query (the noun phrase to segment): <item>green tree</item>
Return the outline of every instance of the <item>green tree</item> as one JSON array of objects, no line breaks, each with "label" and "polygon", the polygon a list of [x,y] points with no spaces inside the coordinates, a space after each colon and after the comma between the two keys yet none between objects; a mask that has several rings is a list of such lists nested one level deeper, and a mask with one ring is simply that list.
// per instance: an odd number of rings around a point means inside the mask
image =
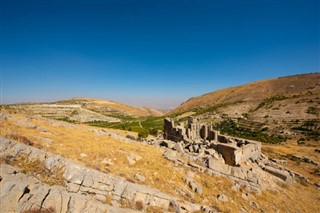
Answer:
[{"label": "green tree", "polygon": [[149,134],[149,131],[145,129],[141,129],[143,130],[140,130],[138,134],[138,138],[147,138]]}]

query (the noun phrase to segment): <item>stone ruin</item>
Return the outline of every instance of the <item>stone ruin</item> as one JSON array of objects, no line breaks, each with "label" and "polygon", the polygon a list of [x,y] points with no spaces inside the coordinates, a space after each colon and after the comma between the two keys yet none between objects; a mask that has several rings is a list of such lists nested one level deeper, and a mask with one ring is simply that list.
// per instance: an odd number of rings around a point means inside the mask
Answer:
[{"label": "stone ruin", "polygon": [[307,179],[299,174],[280,166],[268,159],[268,157],[261,153],[261,143],[256,141],[249,140],[223,135],[218,131],[213,130],[212,126],[199,123],[198,119],[190,116],[186,127],[180,124],[176,125],[172,119],[168,118],[164,119],[164,131],[163,136],[164,140],[160,141],[158,145],[169,149],[162,155],[167,159],[173,162],[177,165],[184,165],[205,173],[212,175],[224,176],[235,181],[241,185],[247,186],[251,190],[259,192],[265,188],[262,179],[269,179],[266,173],[270,174],[275,177],[289,184],[295,181],[306,183]]},{"label": "stone ruin", "polygon": [[190,152],[199,153],[207,149],[211,149],[218,153],[223,159],[225,163],[231,166],[237,166],[249,160],[255,161],[260,157],[261,153],[261,143],[256,141],[247,140],[223,135],[218,131],[213,130],[212,125],[200,124],[197,118],[189,117],[188,121],[187,128],[181,125],[176,125],[172,119],[166,118],[164,121],[164,139],[176,142],[180,142],[186,150]]}]

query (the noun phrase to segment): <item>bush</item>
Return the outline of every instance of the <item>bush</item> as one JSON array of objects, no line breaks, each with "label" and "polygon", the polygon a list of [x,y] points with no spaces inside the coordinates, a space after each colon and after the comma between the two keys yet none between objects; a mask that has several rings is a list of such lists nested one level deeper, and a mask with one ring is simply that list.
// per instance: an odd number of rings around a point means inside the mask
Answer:
[{"label": "bush", "polygon": [[143,130],[140,130],[138,134],[138,138],[147,138],[149,134],[149,131],[145,129],[141,129]]}]

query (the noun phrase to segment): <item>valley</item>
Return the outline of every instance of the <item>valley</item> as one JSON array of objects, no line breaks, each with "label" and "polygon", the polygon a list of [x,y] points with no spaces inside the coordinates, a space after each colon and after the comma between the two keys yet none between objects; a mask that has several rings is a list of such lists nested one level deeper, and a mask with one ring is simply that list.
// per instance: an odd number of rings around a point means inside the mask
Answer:
[{"label": "valley", "polygon": [[[27,212],[27,206],[31,211],[35,205],[40,205],[40,211],[58,206],[62,209],[78,211],[119,212],[306,212],[317,212],[320,198],[320,149],[319,138],[320,74],[311,74],[262,81],[223,90],[190,99],[173,110],[166,113],[149,108],[134,107],[119,103],[88,98],[76,98],[49,103],[29,103],[6,105],[1,106],[0,126],[1,130],[1,197],[8,202],[14,203],[15,211]],[[229,159],[230,153],[223,150],[219,153],[222,146],[232,148],[234,142],[238,142],[235,153],[240,151],[242,144],[262,144],[256,147],[257,153],[242,160]],[[84,199],[88,207],[74,205],[71,201],[77,199]],[[58,204],[54,197],[55,192],[63,194]],[[42,197],[41,190],[47,190],[47,196]],[[172,129],[165,124],[172,121]],[[28,195],[24,195],[23,189],[28,189]],[[215,137],[207,136],[216,133]],[[175,137],[183,138],[175,141]],[[13,177],[13,170],[17,175]],[[12,207],[5,206],[6,210]]]}]

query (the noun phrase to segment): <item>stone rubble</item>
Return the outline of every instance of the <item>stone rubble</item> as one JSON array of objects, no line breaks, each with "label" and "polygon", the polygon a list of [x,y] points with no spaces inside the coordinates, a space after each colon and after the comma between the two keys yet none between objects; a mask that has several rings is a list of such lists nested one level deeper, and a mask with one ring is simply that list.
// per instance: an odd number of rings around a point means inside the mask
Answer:
[{"label": "stone rubble", "polygon": [[[221,135],[218,131],[214,131],[210,125],[199,124],[197,118],[189,117],[187,128],[180,125],[176,125],[172,119],[165,118],[164,123],[164,132],[163,136],[164,140],[155,141],[151,142],[167,149],[163,155],[167,160],[174,161],[175,165],[184,164],[201,172],[206,172],[211,175],[221,175],[237,182],[238,184],[247,186],[251,191],[261,192],[264,187],[261,182],[260,177],[264,171],[290,184],[294,181],[307,182],[306,178],[274,163],[261,153],[261,143],[256,141],[248,140]],[[184,162],[181,158],[186,158],[189,162]]]}]

